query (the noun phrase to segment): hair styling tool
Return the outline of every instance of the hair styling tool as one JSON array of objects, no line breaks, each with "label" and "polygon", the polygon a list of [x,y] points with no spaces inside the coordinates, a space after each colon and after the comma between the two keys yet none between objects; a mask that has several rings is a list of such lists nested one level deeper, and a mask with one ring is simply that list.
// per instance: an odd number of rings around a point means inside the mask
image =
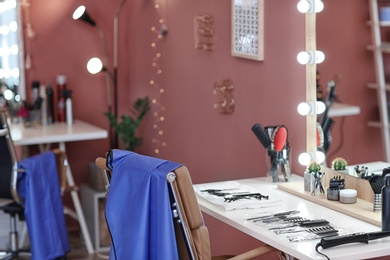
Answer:
[{"label": "hair styling tool", "polygon": [[322,126],[322,128],[324,136],[324,142],[323,146],[325,153],[328,151],[332,141],[331,130],[335,122],[334,121],[332,118],[326,118],[323,123]]},{"label": "hair styling tool", "polygon": [[263,146],[263,147],[267,149],[271,147],[272,142],[268,134],[265,130],[261,125],[262,124],[256,123],[258,124],[253,125],[251,129]]},{"label": "hair styling tool", "polygon": [[374,193],[373,206],[373,210],[374,212],[378,212],[381,211],[382,197],[382,193],[381,195],[382,189],[382,188],[385,184],[385,179],[383,176],[379,175],[374,175],[368,180]]},{"label": "hair styling tool", "polygon": [[322,148],[324,144],[324,133],[321,125],[317,122],[316,125],[316,141],[317,147],[318,147]]},{"label": "hair styling tool", "polygon": [[326,96],[324,100],[325,106],[325,110],[323,114],[319,115],[319,123],[320,121],[323,125],[324,121],[328,118],[328,113],[330,109],[331,106],[336,99],[336,92],[335,94],[336,86],[340,80],[340,76],[338,75],[336,75],[332,80],[327,83]]},{"label": "hair styling tool", "polygon": [[287,216],[297,214],[300,212],[297,210],[290,210],[292,211],[287,211],[276,213],[275,214],[265,215],[257,217],[248,218],[247,220],[251,221],[255,220],[259,220],[263,219],[279,217],[283,216]]},{"label": "hair styling tool", "polygon": [[277,165],[279,164],[282,172],[284,176],[285,181],[288,181],[290,174],[289,158],[289,154],[284,154],[289,152],[287,148],[288,148],[288,132],[287,128],[283,125],[278,125],[273,132],[271,139],[273,144],[273,147],[276,152],[276,160],[274,164],[275,169],[277,169]]},{"label": "hair styling tool", "polygon": [[317,252],[318,253],[324,256],[328,259],[329,259],[326,255],[320,252],[319,251],[319,247],[321,247],[325,249],[332,247],[350,243],[364,243],[368,244],[368,241],[373,240],[379,239],[390,236],[390,231],[378,231],[380,232],[360,233],[354,233],[349,235],[325,237],[321,239],[321,241],[317,244],[315,248]]}]

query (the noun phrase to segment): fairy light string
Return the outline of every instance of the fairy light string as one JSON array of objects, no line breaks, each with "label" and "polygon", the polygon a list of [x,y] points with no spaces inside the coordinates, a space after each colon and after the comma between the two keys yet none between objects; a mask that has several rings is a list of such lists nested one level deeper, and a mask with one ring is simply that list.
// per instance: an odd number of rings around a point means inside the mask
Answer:
[{"label": "fairy light string", "polygon": [[158,26],[151,26],[151,30],[155,37],[150,45],[153,50],[153,56],[151,65],[154,73],[149,82],[149,84],[154,90],[151,100],[152,105],[153,117],[153,131],[154,131],[152,139],[153,150],[156,155],[160,154],[163,148],[167,146],[167,144],[164,140],[164,132],[162,126],[165,119],[165,114],[164,116],[165,108],[161,101],[161,97],[165,92],[164,87],[160,85],[160,78],[163,72],[161,65],[161,60],[162,56],[160,43],[166,36],[167,32],[167,28],[164,22],[162,15],[160,4],[157,2],[155,2],[154,7],[156,9],[158,16]]}]

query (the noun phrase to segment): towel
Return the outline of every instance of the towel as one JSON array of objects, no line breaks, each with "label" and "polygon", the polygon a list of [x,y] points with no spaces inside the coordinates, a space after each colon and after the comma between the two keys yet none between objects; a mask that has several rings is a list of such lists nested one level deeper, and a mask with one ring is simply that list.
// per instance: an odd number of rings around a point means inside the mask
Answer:
[{"label": "towel", "polygon": [[112,176],[108,193],[105,212],[108,226],[112,239],[110,254],[110,259],[147,259],[151,260],[164,259],[168,259],[173,260],[178,259],[178,255],[173,220],[173,216],[170,203],[168,186],[166,176],[170,172],[181,166],[180,164],[168,161],[150,157],[127,151],[119,150],[111,150],[107,157],[107,162],[108,166],[112,171]]},{"label": "towel", "polygon": [[33,156],[23,160],[19,163],[19,167],[25,170],[18,174],[18,191],[20,195],[24,200],[24,210],[31,246],[32,260],[49,260],[64,256],[69,250],[69,246],[63,209],[62,199],[59,184],[55,157],[54,153],[50,151]]}]

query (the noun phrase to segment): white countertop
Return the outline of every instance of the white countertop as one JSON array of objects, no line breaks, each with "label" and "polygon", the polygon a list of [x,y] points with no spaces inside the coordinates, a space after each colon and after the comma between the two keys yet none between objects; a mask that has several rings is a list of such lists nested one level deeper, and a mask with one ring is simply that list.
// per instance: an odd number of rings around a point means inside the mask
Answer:
[{"label": "white countertop", "polygon": [[[256,189],[261,193],[276,198],[281,199],[281,205],[269,208],[250,209],[246,209],[226,211],[221,208],[198,196],[198,201],[202,211],[255,238],[281,250],[298,259],[326,259],[315,251],[315,247],[320,239],[302,242],[291,242],[284,237],[277,235],[266,227],[257,225],[247,220],[247,218],[252,216],[291,210],[300,210],[300,215],[326,219],[333,226],[342,228],[343,232],[351,233],[380,231],[379,227],[327,208],[278,189],[276,184],[272,183],[266,183],[264,178],[249,179],[237,180],[241,185],[247,185]],[[390,241],[390,237],[381,239],[370,241],[368,245],[360,243],[344,245],[326,249],[319,249],[324,253],[331,259],[365,259],[382,256],[389,255]],[[294,179],[303,180],[300,176],[295,175]]]},{"label": "white countertop", "polygon": [[10,127],[11,131],[11,135],[15,145],[27,145],[44,144],[51,143],[68,142],[99,139],[107,138],[108,134],[106,130],[80,120],[75,120],[73,124],[69,127],[64,121],[63,123],[57,122],[56,123],[38,127],[39,128],[27,128],[20,124],[12,124]]}]

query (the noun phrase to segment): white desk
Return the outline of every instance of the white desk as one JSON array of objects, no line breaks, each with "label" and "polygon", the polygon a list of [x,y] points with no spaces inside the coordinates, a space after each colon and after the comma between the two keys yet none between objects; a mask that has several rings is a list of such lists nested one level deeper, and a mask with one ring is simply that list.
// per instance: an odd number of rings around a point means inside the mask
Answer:
[{"label": "white desk", "polygon": [[[26,128],[19,124],[10,126],[11,130],[11,135],[15,145],[19,146],[34,145],[39,145],[41,150],[48,150],[49,146],[43,147],[52,143],[58,143],[61,150],[66,151],[65,143],[70,142],[90,140],[107,138],[108,134],[106,130],[76,119],[73,124],[74,125],[69,126],[65,123],[56,123],[36,128]],[[75,208],[75,213],[71,210],[65,207],[65,212],[74,218],[79,222],[88,253],[93,255],[94,251],[92,244],[90,235],[88,230],[78,194],[76,190],[72,190],[71,193],[72,200]],[[71,170],[69,165],[67,168],[67,181],[69,186],[75,186],[75,184]]]},{"label": "white desk", "polygon": [[65,123],[57,123],[39,127],[40,128],[26,128],[19,124],[11,124],[11,134],[15,145],[21,145],[19,146],[30,145],[56,143],[62,143],[68,142],[90,140],[107,138],[108,135],[106,130],[103,129],[90,124],[79,120],[75,120],[73,125],[69,126]]},{"label": "white desk", "polygon": [[[282,236],[276,234],[265,227],[257,225],[245,219],[251,216],[258,214],[272,213],[290,210],[300,210],[300,215],[307,216],[313,216],[327,220],[336,227],[342,227],[350,233],[380,231],[379,227],[367,223],[303,199],[283,191],[277,189],[277,185],[270,183],[266,183],[264,178],[237,180],[241,184],[249,186],[257,189],[260,193],[274,197],[280,198],[283,203],[279,206],[269,208],[226,211],[219,207],[198,196],[198,201],[202,211],[223,222],[249,235],[286,253],[295,258],[304,260],[319,259],[326,259],[315,251],[315,246],[319,241],[318,239],[304,242],[291,242]],[[325,253],[331,260],[360,259],[365,259],[383,256],[390,255],[390,237],[371,241],[370,240],[368,245],[359,243],[344,245],[326,249],[320,249],[320,252]]]}]

